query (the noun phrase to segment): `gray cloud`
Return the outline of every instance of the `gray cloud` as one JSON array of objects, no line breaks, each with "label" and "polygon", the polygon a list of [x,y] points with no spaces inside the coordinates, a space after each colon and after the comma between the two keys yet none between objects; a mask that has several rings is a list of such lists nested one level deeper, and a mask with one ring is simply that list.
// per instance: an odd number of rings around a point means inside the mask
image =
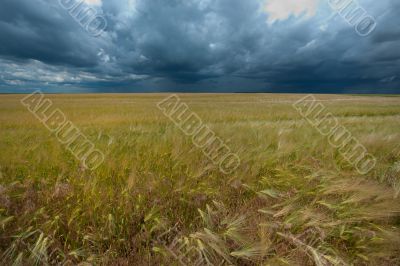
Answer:
[{"label": "gray cloud", "polygon": [[107,28],[100,37],[95,38],[86,32],[56,1],[44,0],[2,0],[0,15],[0,91],[24,91],[28,88],[40,88],[51,91],[236,91],[353,92],[400,93],[399,61],[400,55],[399,4],[397,0],[374,1],[370,0],[358,1],[362,6],[377,19],[378,27],[369,37],[361,37],[339,16],[335,16],[325,0],[320,0],[315,16],[291,16],[284,20],[268,21],[269,15],[262,10],[266,0],[103,0],[101,6],[95,7],[107,20]]}]

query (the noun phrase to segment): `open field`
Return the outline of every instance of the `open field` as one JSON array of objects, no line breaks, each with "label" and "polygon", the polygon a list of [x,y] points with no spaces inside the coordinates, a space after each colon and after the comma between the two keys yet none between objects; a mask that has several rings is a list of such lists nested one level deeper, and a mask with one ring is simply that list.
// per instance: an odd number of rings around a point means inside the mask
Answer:
[{"label": "open field", "polygon": [[[400,265],[400,122],[400,97],[331,95],[315,95],[377,160],[376,166],[364,176],[343,158],[337,149],[291,106],[305,95],[263,94],[184,94],[179,96],[240,158],[241,164],[230,174],[224,174],[156,106],[167,94],[97,94],[92,95],[46,95],[105,155],[105,161],[94,171],[87,170],[20,101],[26,95],[0,95],[0,252],[3,265],[57,264],[64,262],[69,265],[85,262],[97,265],[180,265],[174,254],[186,253],[172,246],[174,237],[185,241],[185,251],[193,249],[201,253],[201,265],[286,265]],[[165,238],[167,228],[175,229]],[[193,253],[183,259],[193,258]]]}]

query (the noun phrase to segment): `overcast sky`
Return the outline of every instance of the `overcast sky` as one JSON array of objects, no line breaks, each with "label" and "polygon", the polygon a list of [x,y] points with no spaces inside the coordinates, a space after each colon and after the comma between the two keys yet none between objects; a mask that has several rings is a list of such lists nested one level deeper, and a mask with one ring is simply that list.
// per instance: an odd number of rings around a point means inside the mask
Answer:
[{"label": "overcast sky", "polygon": [[[328,2],[333,0],[0,0],[0,92],[27,92],[38,88],[48,92],[147,92],[163,91],[212,92],[299,92],[400,93],[400,0],[358,0],[359,5],[376,21],[376,28],[367,36],[360,36],[352,25],[334,11]],[[92,21],[92,27],[84,26],[89,19],[81,19],[73,13],[82,12],[83,8],[93,8],[99,17]],[[78,1],[85,1],[74,10],[67,8]]]}]

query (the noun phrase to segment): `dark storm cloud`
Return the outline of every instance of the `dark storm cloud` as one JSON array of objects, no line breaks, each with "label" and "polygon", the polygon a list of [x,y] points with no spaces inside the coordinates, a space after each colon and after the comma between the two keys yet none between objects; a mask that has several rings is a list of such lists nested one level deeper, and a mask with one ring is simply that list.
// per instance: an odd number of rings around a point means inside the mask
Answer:
[{"label": "dark storm cloud", "polygon": [[[272,15],[262,10],[267,0],[120,0],[86,1],[88,5],[98,10],[107,19],[107,29],[96,39],[86,32],[57,1],[43,0],[2,0],[0,11],[0,91],[16,91],[29,88],[44,88],[50,91],[250,91],[377,92],[400,93],[400,41],[399,18],[400,5],[397,0],[384,0],[379,2],[368,0],[359,2],[377,21],[377,28],[369,37],[361,37],[339,16],[334,16],[326,0],[320,0],[315,13],[308,16],[290,16],[271,22]],[[101,5],[89,5],[96,2]]]},{"label": "dark storm cloud", "polygon": [[22,0],[2,0],[0,11],[0,34],[1,38],[0,47],[0,55],[4,57],[27,60],[28,59],[35,59],[50,64],[70,65],[80,67],[92,67],[96,65],[97,61],[96,53],[92,48],[92,42],[88,36],[75,24],[65,11],[60,9],[56,1],[48,1],[36,0],[32,1]]}]

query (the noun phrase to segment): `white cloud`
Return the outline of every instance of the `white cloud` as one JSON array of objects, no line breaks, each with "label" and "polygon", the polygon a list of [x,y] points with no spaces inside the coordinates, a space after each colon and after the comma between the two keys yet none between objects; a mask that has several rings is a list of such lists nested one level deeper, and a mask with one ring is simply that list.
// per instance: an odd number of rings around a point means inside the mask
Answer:
[{"label": "white cloud", "polygon": [[118,76],[114,76],[102,73],[100,76],[98,73],[92,73],[85,71],[57,67],[48,65],[36,60],[32,60],[25,62],[12,63],[11,61],[0,58],[0,86],[2,81],[3,82],[8,85],[18,86],[37,83],[43,83],[47,85],[51,84],[55,84],[59,85],[60,83],[71,84],[78,84],[84,82],[111,82],[134,81],[145,79],[149,77],[146,75],[126,74]]},{"label": "white cloud", "polygon": [[297,17],[302,16],[309,18],[315,15],[319,4],[319,0],[266,0],[265,4],[264,9],[268,14],[268,23],[272,23],[278,20],[284,20],[288,19],[292,15]]},{"label": "white cloud", "polygon": [[85,3],[90,5],[101,6],[102,4],[102,0],[84,0]]}]

